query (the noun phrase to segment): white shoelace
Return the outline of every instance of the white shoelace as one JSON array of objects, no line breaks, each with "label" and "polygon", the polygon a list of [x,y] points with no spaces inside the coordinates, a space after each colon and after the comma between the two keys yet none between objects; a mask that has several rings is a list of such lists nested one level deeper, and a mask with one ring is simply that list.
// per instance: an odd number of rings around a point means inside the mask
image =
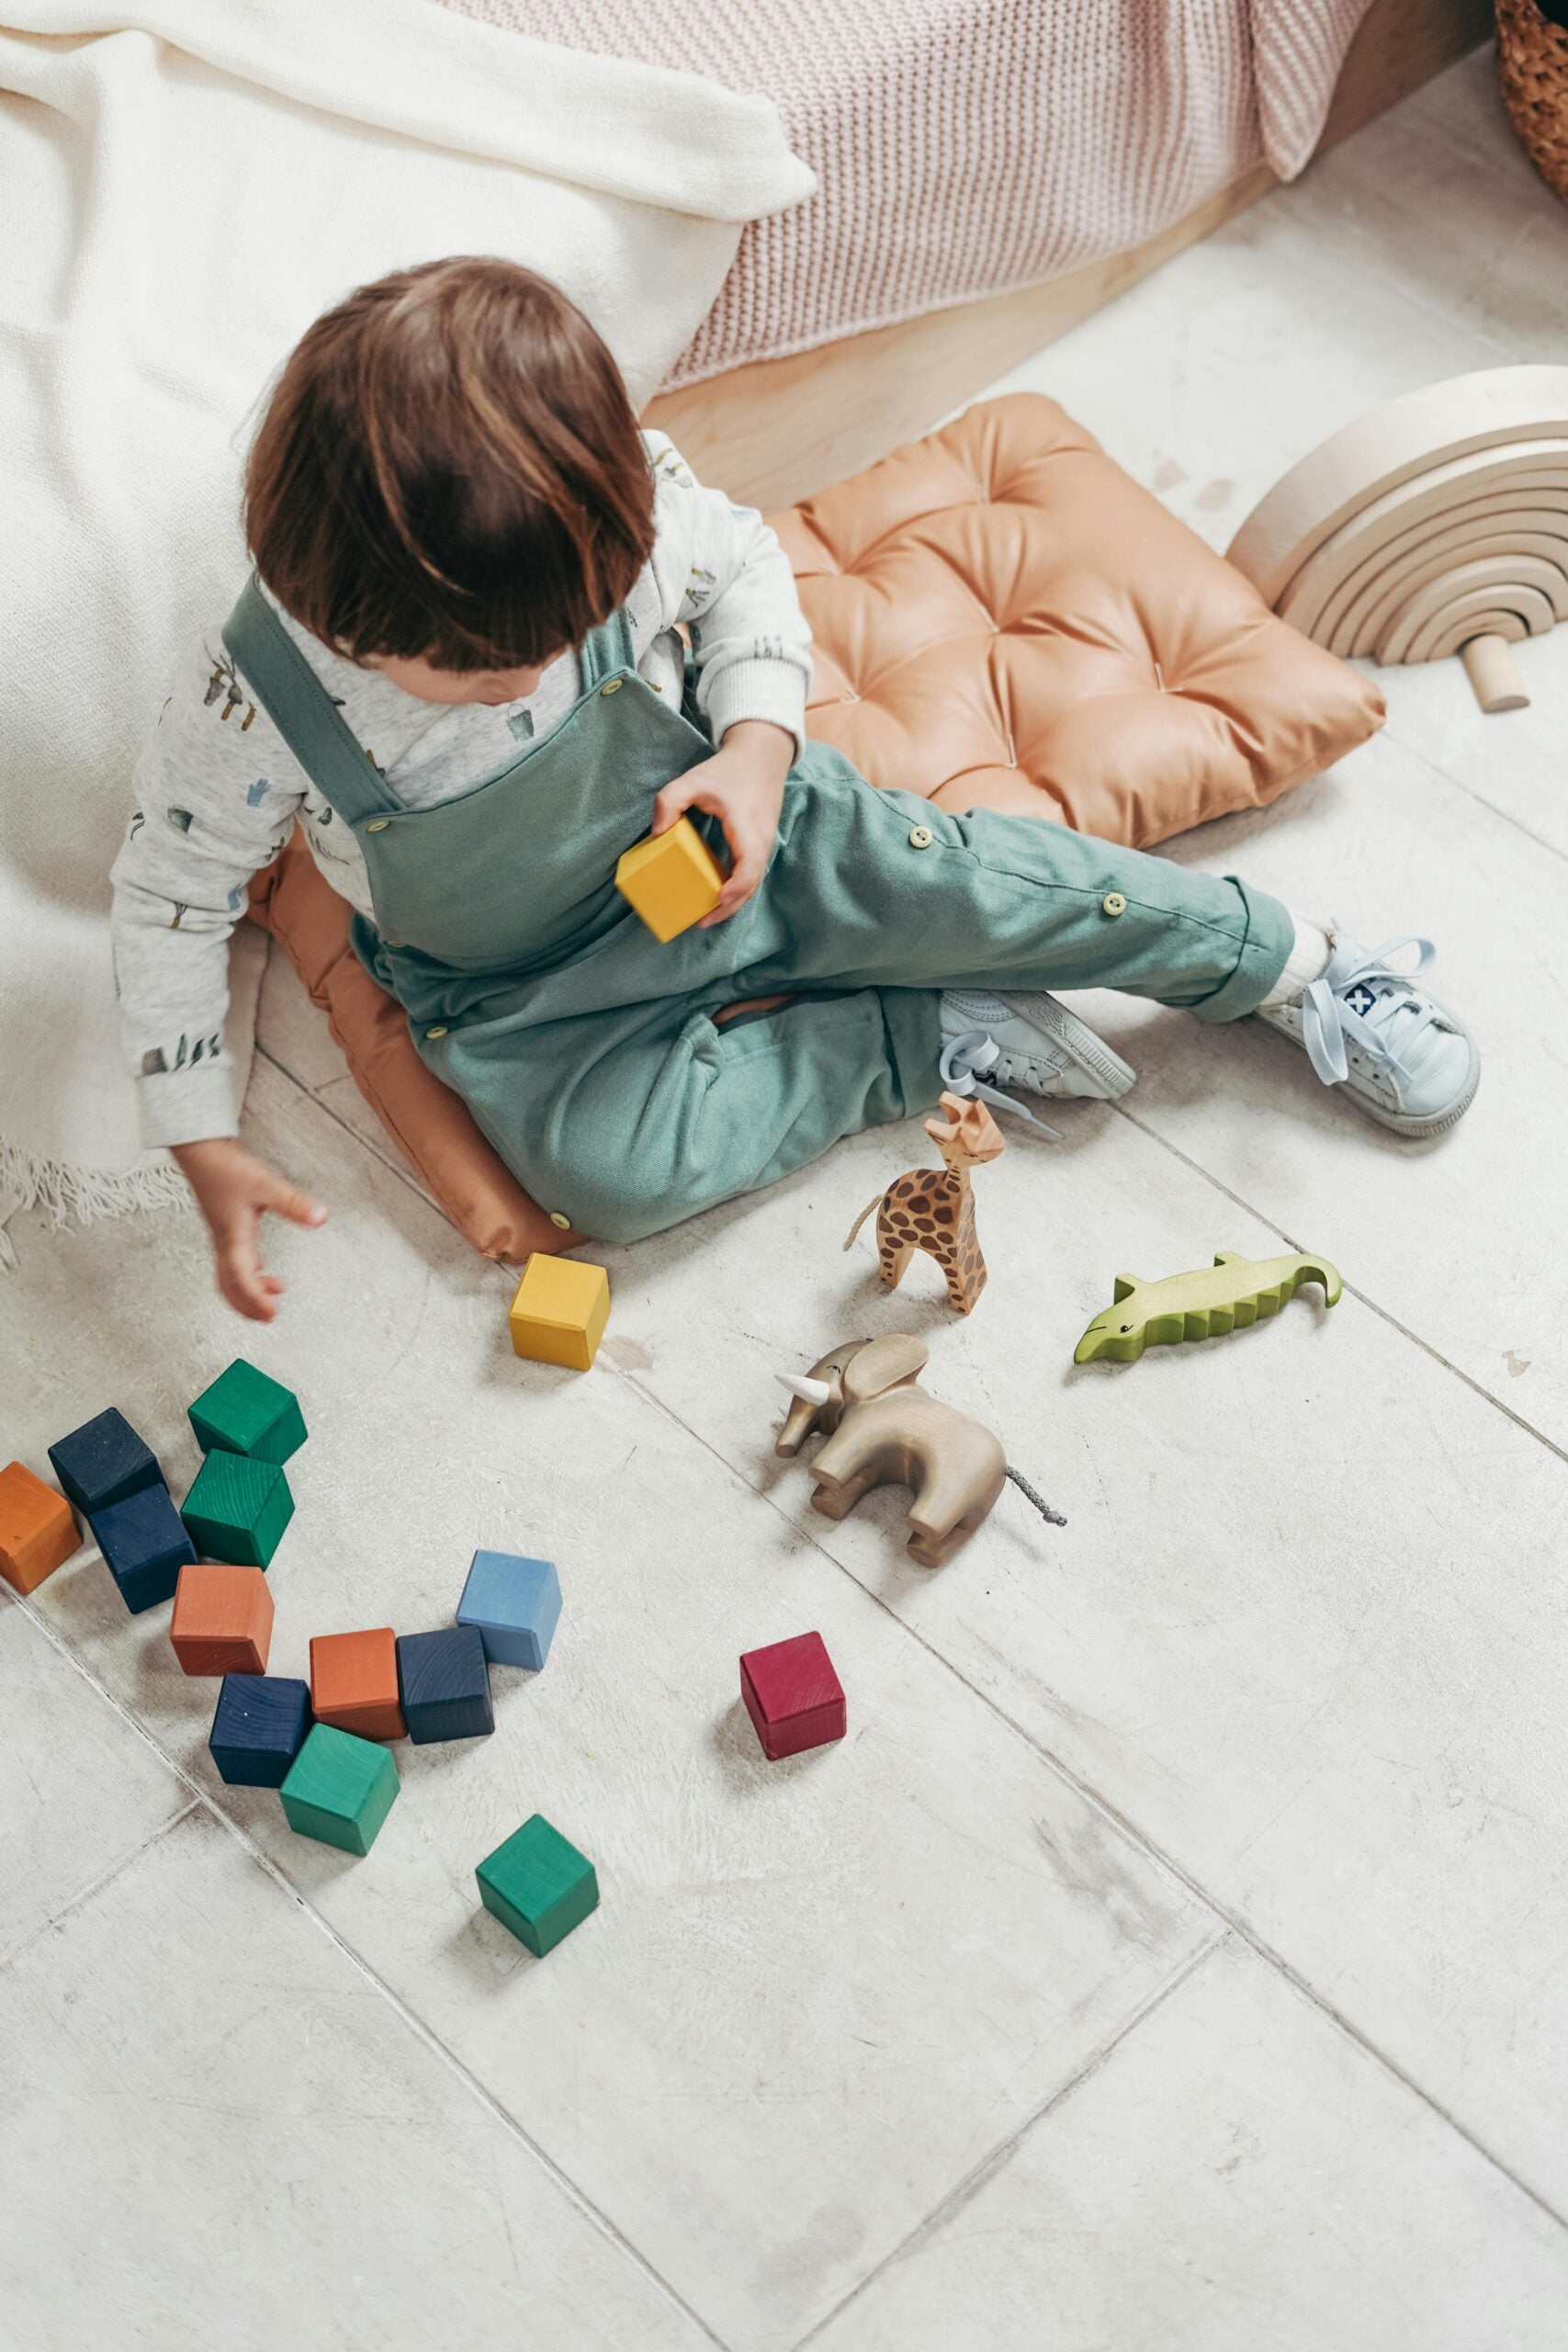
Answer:
[{"label": "white shoelace", "polygon": [[[1348,1075],[1348,1050],[1352,1046],[1370,1058],[1377,1069],[1397,1082],[1411,1079],[1404,1057],[1438,1015],[1438,1007],[1416,986],[1435,957],[1432,942],[1414,936],[1388,943],[1370,954],[1349,943],[1337,946],[1325,972],[1304,988],[1301,1001],[1303,1042],[1314,1069],[1325,1085],[1343,1081]],[[1400,1051],[1396,1051],[1383,1032],[1396,1012],[1405,1015],[1400,1023]],[[1393,969],[1392,958],[1416,949],[1418,959],[1409,971]]]},{"label": "white shoelace", "polygon": [[[987,1030],[977,1026],[949,1040],[941,1056],[940,1071],[944,1089],[961,1097],[973,1097],[1021,1117],[1051,1140],[1061,1140],[1060,1132],[1047,1125],[1016,1099],[987,1080],[1003,1060],[1002,1052]],[[1012,1057],[1008,1057],[1003,1076],[1011,1075]]]}]

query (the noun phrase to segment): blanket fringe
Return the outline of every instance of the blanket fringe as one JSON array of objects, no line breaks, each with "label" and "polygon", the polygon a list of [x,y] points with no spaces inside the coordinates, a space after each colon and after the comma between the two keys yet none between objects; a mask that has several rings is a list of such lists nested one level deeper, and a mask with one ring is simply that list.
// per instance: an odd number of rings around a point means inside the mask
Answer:
[{"label": "blanket fringe", "polygon": [[71,1223],[84,1226],[138,1211],[168,1208],[190,1203],[190,1190],[179,1169],[169,1160],[123,1170],[107,1170],[43,1159],[0,1140],[0,1268],[14,1268],[17,1257],[4,1227],[10,1216],[24,1208],[40,1207],[55,1229]]}]

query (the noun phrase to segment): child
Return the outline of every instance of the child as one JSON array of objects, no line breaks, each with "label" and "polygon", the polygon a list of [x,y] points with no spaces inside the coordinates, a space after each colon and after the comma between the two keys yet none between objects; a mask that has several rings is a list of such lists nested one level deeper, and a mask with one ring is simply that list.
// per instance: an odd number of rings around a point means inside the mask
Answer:
[{"label": "child", "polygon": [[[1047,989],[1115,987],[1224,1022],[1257,1012],[1373,1118],[1405,1136],[1439,1134],[1469,1106],[1480,1071],[1472,1039],[1414,974],[1302,921],[1259,892],[1023,817],[946,812],[863,783],[845,758],[805,737],[810,642],[786,560],[761,517],[699,486],[667,441],[639,433],[614,362],[590,324],[553,286],[502,260],[450,259],[364,287],[314,324],[285,366],[248,459],[245,521],[256,573],[230,616],[192,647],[136,771],[137,810],[115,867],[116,969],[149,1141],[174,1148],[211,1230],[220,1289],[242,1314],[270,1320],[281,1284],[261,1268],[257,1227],[267,1209],[310,1225],[325,1215],[239,1146],[225,1050],[226,942],[253,873],[276,854],[297,815],[322,872],[353,906],[355,950],[407,1010],[415,1044],[541,1205],[540,1246],[639,1238],[798,1168],[847,1132],[930,1108],[944,1086],[995,1101],[1124,1093],[1134,1072]],[[730,860],[722,899],[704,924],[660,945],[613,888],[618,854],[691,808]]]}]

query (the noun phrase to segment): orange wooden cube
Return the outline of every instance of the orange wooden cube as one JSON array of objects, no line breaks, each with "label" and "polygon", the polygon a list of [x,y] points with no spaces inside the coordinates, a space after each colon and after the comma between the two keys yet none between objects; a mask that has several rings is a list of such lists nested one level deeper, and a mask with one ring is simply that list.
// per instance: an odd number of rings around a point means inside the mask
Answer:
[{"label": "orange wooden cube", "polygon": [[0,1470],[0,1572],[18,1593],[28,1594],[71,1555],[80,1540],[73,1514],[66,1499],[17,1460]]},{"label": "orange wooden cube", "polygon": [[170,1627],[170,1640],[185,1673],[191,1676],[256,1675],[265,1674],[274,1618],[274,1604],[265,1574],[258,1566],[209,1563],[188,1563],[180,1569]]},{"label": "orange wooden cube", "polygon": [[310,1645],[311,1704],[316,1720],[370,1740],[394,1740],[407,1736],[400,1705],[395,1634],[389,1627],[314,1637]]}]

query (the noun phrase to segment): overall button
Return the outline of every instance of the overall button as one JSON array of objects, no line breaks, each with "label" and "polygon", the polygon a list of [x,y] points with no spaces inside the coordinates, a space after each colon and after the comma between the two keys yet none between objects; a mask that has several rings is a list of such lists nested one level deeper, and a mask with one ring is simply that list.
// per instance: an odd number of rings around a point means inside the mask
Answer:
[{"label": "overall button", "polygon": [[449,1033],[446,1024],[437,1024],[426,1028],[424,1035],[428,1040],[435,1040],[443,1037]]},{"label": "overall button", "polygon": [[406,946],[406,943],[383,937],[381,943],[382,946],[390,951],[399,951]]},{"label": "overall button", "polygon": [[1127,903],[1125,897],[1121,893],[1113,891],[1107,894],[1101,901],[1102,911],[1106,916],[1114,918],[1122,915],[1125,910]]},{"label": "overall button", "polygon": [[931,828],[923,824],[913,827],[908,835],[908,842],[914,848],[922,850],[931,845],[934,837]]},{"label": "overall button", "polygon": [[604,682],[600,690],[602,695],[609,695],[618,691],[623,682],[620,678],[615,677]]},{"label": "overall button", "polygon": [[389,818],[382,817],[368,822],[366,829],[367,832],[376,833],[387,829],[390,822]]},{"label": "overall button", "polygon": [[558,1211],[549,1213],[549,1220],[554,1227],[563,1230],[570,1229],[571,1219],[564,1213]]}]

